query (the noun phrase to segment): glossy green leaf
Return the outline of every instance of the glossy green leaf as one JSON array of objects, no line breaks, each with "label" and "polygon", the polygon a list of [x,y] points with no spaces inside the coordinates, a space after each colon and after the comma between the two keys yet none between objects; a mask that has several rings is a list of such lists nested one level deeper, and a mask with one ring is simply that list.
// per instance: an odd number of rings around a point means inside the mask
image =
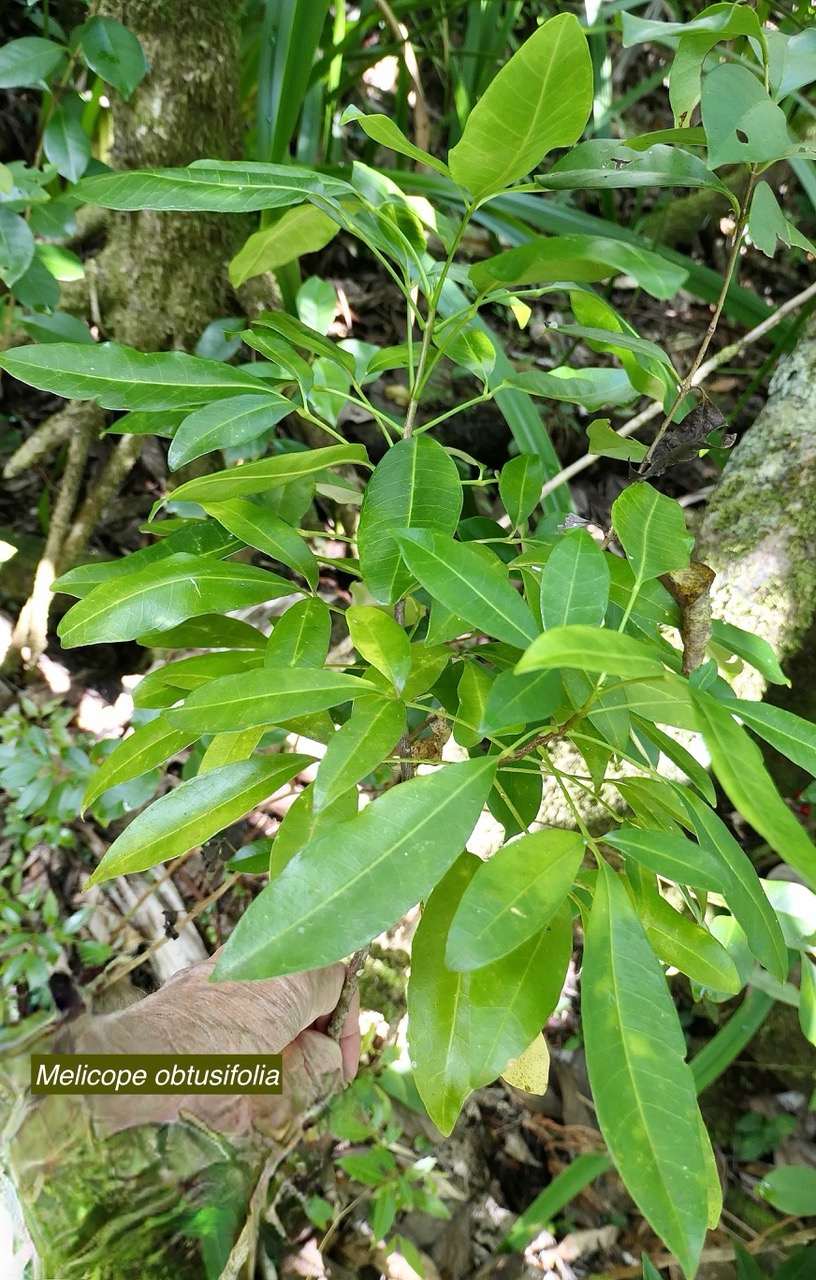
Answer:
[{"label": "glossy green leaf", "polygon": [[488,810],[504,828],[505,838],[509,840],[527,830],[536,819],[540,811],[543,789],[543,778],[539,760],[532,755],[514,762],[507,768],[500,767],[487,801]]},{"label": "glossy green leaf", "polygon": [[574,15],[562,14],[543,23],[500,70],[469,115],[461,138],[449,155],[449,167],[454,180],[478,200],[526,176],[553,148],[571,146],[580,137],[589,116],[592,100],[592,68],[587,41]]},{"label": "glossy green leaf", "polygon": [[[633,722],[636,730],[645,735],[652,744],[687,776],[690,782],[710,805],[716,805],[716,792],[709,774],[690,752],[670,735],[666,734],[655,725],[638,716],[633,716]],[[631,709],[631,685],[626,689],[627,699]]]},{"label": "glossy green leaf", "polygon": [[505,377],[503,385],[524,392],[528,395],[579,404],[590,412],[594,412],[608,405],[630,403],[638,394],[622,369],[560,366],[548,372],[536,370],[520,373],[510,373]]},{"label": "glossy green leaf", "polygon": [[636,679],[663,675],[664,669],[653,649],[625,634],[581,624],[574,624],[566,626],[557,626],[538,636],[528,648],[515,669],[518,673],[543,668],[564,667]]},{"label": "glossy green leaf", "polygon": [[276,424],[293,411],[294,406],[290,400],[273,392],[257,395],[242,395],[220,400],[204,406],[185,418],[176,431],[168,452],[168,464],[171,470],[176,470],[191,461],[217,449],[236,448],[271,430]]},{"label": "glossy green leaf", "polygon": [[462,506],[462,487],[454,461],[437,442],[426,434],[402,440],[388,450],[375,469],[367,485],[361,508],[358,535],[360,565],[366,584],[374,599],[383,604],[393,604],[409,590],[414,580],[402,560],[393,532],[396,529],[431,529],[442,535],[452,535],[457,527]]},{"label": "glossy green leaf", "polygon": [[626,688],[627,699],[631,711],[646,720],[695,732],[700,730],[699,716],[691,698],[691,690],[688,682],[673,673],[664,672],[660,679],[640,679]]},{"label": "glossy green leaf", "polygon": [[544,567],[541,577],[541,613],[545,629],[572,624],[582,624],[592,627],[599,627],[603,621],[608,603],[610,577],[605,554],[585,529],[576,529],[565,534],[555,546]]},{"label": "glossy green leaf", "polygon": [[453,613],[484,632],[519,648],[525,647],[537,634],[538,628],[528,607],[511,585],[507,571],[501,561],[483,548],[459,543],[432,530],[402,530],[396,538],[409,569],[426,591]]},{"label": "glossy green leaf", "polygon": [[[70,570],[55,581],[51,590],[83,598],[95,587],[118,578],[124,578],[178,554],[222,560],[242,548],[242,543],[213,521],[197,520],[181,520],[179,528],[149,545],[117,560],[93,561]],[[163,524],[156,529],[164,530]]]},{"label": "glossy green leaf", "polygon": [[499,674],[490,689],[479,729],[483,735],[492,735],[515,727],[546,722],[552,714],[563,702],[563,689],[559,673],[545,670],[518,675],[511,671],[504,671]]},{"label": "glossy green leaf", "polygon": [[685,1059],[685,1039],[663,974],[621,881],[602,861],[586,933],[582,975],[582,1016],[589,1076],[600,1127],[621,1177],[645,1218],[678,1258],[689,1277],[694,1274],[705,1238],[708,1214],[707,1166],[693,1079]]},{"label": "glossy green leaf", "polygon": [[626,553],[635,575],[635,593],[642,582],[655,578],[666,572],[687,567],[694,544],[693,536],[688,534],[682,509],[675,501],[661,494],[650,485],[639,482],[629,486],[616,500],[612,509],[613,527]]},{"label": "glossy green leaf", "polygon": [[531,514],[539,502],[544,479],[544,471],[542,459],[538,455],[530,453],[521,453],[507,462],[502,469],[499,478],[499,491],[502,502],[510,519],[512,528],[517,529]]},{"label": "glossy green leaf", "polygon": [[760,750],[742,727],[737,724],[729,710],[710,696],[692,689],[692,696],[717,778],[734,806],[784,860],[797,871],[811,887],[816,887],[816,852],[807,834],[780,796],[764,764]]},{"label": "glossy green leaf", "polygon": [[[301,347],[308,352],[340,366],[349,374],[353,374],[355,366],[353,355],[324,336],[324,333],[317,330],[300,319],[282,311],[264,311],[255,322],[257,326],[270,329],[286,343],[294,347]],[[332,287],[325,282],[319,282],[330,291],[330,309],[332,314],[336,305],[336,295]]]},{"label": "glossy green leaf", "polygon": [[797,764],[809,774],[816,775],[816,725],[787,710],[768,703],[742,700],[735,700],[733,704],[729,701],[728,705],[746,725],[787,758]]},{"label": "glossy green leaf", "polygon": [[761,673],[770,683],[789,686],[791,682],[782,670],[773,649],[765,639],[719,619],[712,619],[712,640],[732,654],[738,656]]},{"label": "glossy green leaf", "polygon": [[816,1168],[806,1165],[792,1164],[781,1166],[771,1170],[758,1184],[757,1189],[760,1195],[781,1212],[798,1217],[811,1217],[816,1215]]},{"label": "glossy green leaf", "polygon": [[816,966],[811,958],[805,954],[801,955],[801,965],[799,1019],[802,1033],[812,1045],[816,1045]]},{"label": "glossy green leaf", "polygon": [[72,183],[77,182],[85,170],[91,157],[91,140],[85,132],[79,119],[65,108],[57,105],[48,122],[43,135],[43,147],[46,157],[56,168],[60,175]]},{"label": "glossy green leaf", "polygon": [[350,606],[345,615],[352,643],[364,659],[387,677],[400,693],[403,689],[411,668],[412,661],[411,646],[407,633],[391,616],[380,609],[372,606]]},{"label": "glossy green leaf", "polygon": [[308,756],[285,754],[240,762],[186,781],[159,799],[136,817],[110,847],[87,884],[95,884],[118,876],[148,869],[155,864],[168,861],[203,843],[273,794],[311,762]]},{"label": "glossy green leaf", "polygon": [[146,74],[149,66],[140,42],[136,35],[124,25],[110,18],[95,16],[72,33],[72,44],[79,44],[85,61],[92,70],[127,99]]},{"label": "glossy green leaf", "polygon": [[484,758],[451,765],[390,789],[352,819],[308,844],[247,909],[227,943],[216,968],[216,980],[247,980],[298,972],[342,959],[400,918],[409,907],[425,897],[456,859],[474,828],[492,780],[495,762]]},{"label": "glossy green leaf", "polygon": [[378,692],[373,684],[346,674],[303,667],[283,668],[267,666],[263,669],[222,677],[191,693],[184,705],[169,712],[168,719],[177,727],[197,733],[217,733],[234,731],[256,725],[277,725],[300,716],[328,709],[358,696]]},{"label": "glossy green leaf", "polygon": [[284,453],[252,463],[207,475],[184,483],[172,492],[173,501],[195,502],[204,505],[210,502],[222,502],[244,496],[258,494],[319,473],[328,468],[345,464],[367,465],[367,453],[362,445],[336,445],[324,448]]},{"label": "glossy green leaf", "polygon": [[481,866],[465,893],[451,926],[446,953],[446,963],[450,969],[472,970],[507,954],[547,925],[566,898],[584,856],[584,840],[578,833],[548,829],[523,836],[506,845]]},{"label": "glossy green leaf", "polygon": [[324,810],[348,790],[357,784],[393,753],[405,728],[405,709],[402,703],[390,699],[372,696],[357,699],[350,717],[330,739],[326,752],[320,764],[313,788],[314,807],[317,812]]},{"label": "glossy green leaf", "polygon": [[238,213],[296,205],[312,198],[323,208],[324,200],[342,200],[354,195],[352,187],[345,182],[292,165],[273,165],[258,163],[203,160],[196,162],[187,168],[142,170],[85,177],[73,193],[81,203],[92,203],[104,208],[135,211],[144,209]]},{"label": "glossy green leaf", "polygon": [[628,826],[604,836],[604,842],[641,863],[654,873],[678,883],[716,892],[721,890],[726,875],[721,860],[714,851],[683,836],[664,831],[645,830]]},{"label": "glossy green leaf", "polygon": [[733,960],[724,946],[704,927],[678,911],[661,895],[653,878],[642,873],[629,877],[635,889],[639,915],[653,950],[663,962],[674,967],[702,986],[734,995],[741,990],[742,982]]},{"label": "glossy green leaf", "polygon": [[270,668],[311,667],[322,668],[326,660],[331,636],[331,616],[325,603],[316,597],[294,603],[276,622],[267,643],[266,664]]},{"label": "glossy green leaf", "polygon": [[391,117],[381,114],[366,114],[354,106],[348,106],[343,113],[340,123],[344,125],[353,122],[359,125],[368,137],[395,152],[405,156],[424,166],[432,168],[444,176],[449,176],[448,166],[434,156],[411,143]]},{"label": "glossy green leaf", "polygon": [[263,649],[268,641],[263,633],[242,620],[225,615],[214,613],[193,618],[165,631],[145,633],[137,638],[140,645],[149,648],[169,649],[173,648],[244,649]]},{"label": "glossy green leaf", "polygon": [[780,981],[786,980],[788,969],[785,942],[778,919],[762,887],[751,862],[717,814],[694,794],[686,790],[683,794],[683,799],[691,817],[699,841],[718,855],[725,870],[719,889],[735,917],[744,929],[753,954]]},{"label": "glossy green leaf", "polygon": [[463,747],[470,748],[477,746],[483,737],[480,726],[493,683],[493,677],[486,667],[476,660],[466,660],[463,664],[458,686],[458,704],[453,732],[456,742]]},{"label": "glossy green leaf", "polygon": [[402,692],[403,700],[408,703],[431,689],[450,661],[451,653],[445,646],[432,644],[425,642],[412,642],[412,664],[411,671]]},{"label": "glossy green leaf", "polygon": [[276,222],[251,235],[230,262],[229,277],[233,288],[237,288],[247,280],[269,271],[274,271],[304,254],[316,252],[324,247],[338,234],[340,228],[336,220],[331,218],[320,209],[311,205],[301,205],[284,212]]},{"label": "glossy green leaf", "polygon": [[249,759],[263,736],[264,730],[262,725],[248,729],[215,735],[206,749],[200,763],[198,771],[199,776],[226,765]]},{"label": "glossy green leaf", "polygon": [[31,265],[35,250],[35,240],[25,220],[20,216],[0,206],[0,277],[7,285],[11,286],[21,279]]},{"label": "glossy green leaf", "polygon": [[702,120],[708,142],[708,163],[713,170],[725,164],[766,163],[783,157],[792,145],[784,112],[774,103],[758,78],[745,66],[723,63],[708,72],[703,81],[701,97]]},{"label": "glossy green leaf", "polygon": [[217,678],[255,668],[262,664],[264,655],[257,650],[235,651],[231,650],[192,656],[178,661],[165,663],[157,667],[140,680],[134,691],[134,703],[137,707],[147,709],[160,709],[169,707],[187,693]]},{"label": "glossy green leaf", "polygon": [[65,60],[66,51],[63,46],[53,41],[39,37],[24,37],[6,42],[0,49],[0,89],[24,87],[40,87],[55,74]]},{"label": "glossy green leaf", "polygon": [[268,862],[269,878],[275,878],[301,849],[319,836],[337,829],[338,824],[351,820],[358,812],[358,794],[355,788],[348,789],[340,795],[329,805],[319,810],[314,807],[314,783],[309,783],[286,812],[273,842]]},{"label": "glossy green leaf", "polygon": [[[472,265],[469,272],[473,285],[481,292],[504,286],[508,287],[529,284],[540,285],[556,282],[592,283],[620,274],[630,274],[648,292],[661,300],[673,296],[684,281],[684,273],[660,255],[616,239],[600,236],[574,234],[570,235],[535,236],[514,247]],[[636,345],[649,350],[649,357],[665,364],[670,362],[660,348],[636,338]],[[599,165],[597,172],[602,178],[603,172]],[[610,334],[606,338],[611,342],[614,336]]]},{"label": "glossy green leaf", "polygon": [[249,500],[240,498],[222,502],[205,502],[205,510],[223,526],[249,546],[257,548],[302,576],[307,582],[312,591],[316,591],[319,575],[319,566],[305,539],[290,525],[263,507]]},{"label": "glossy green leaf", "polygon": [[183,554],[175,554],[136,572],[102,583],[70,609],[59,626],[58,633],[64,648],[93,643],[109,643],[132,639],[148,631],[168,629],[189,618],[222,610],[227,611],[257,604],[289,594],[293,584],[272,573],[246,565]]},{"label": "glossy green leaf", "polygon": [[733,205],[735,197],[698,156],[675,146],[656,144],[640,153],[617,140],[593,139],[575,147],[546,174],[536,179],[547,190],[611,189],[645,187],[666,187],[711,188],[726,196]]},{"label": "glossy green leaf", "polygon": [[173,728],[163,717],[158,717],[137,728],[120,742],[114,750],[107,756],[88,782],[82,802],[82,812],[89,808],[107,790],[138,777],[168,760],[189,745],[194,739],[188,734]]},{"label": "glossy green leaf", "polygon": [[[177,351],[146,354],[112,342],[91,346],[68,343],[52,343],[15,349],[0,354],[0,366],[20,380],[41,390],[75,400],[96,400],[103,408],[154,411],[200,405],[246,392],[263,395],[263,383],[252,375],[220,362],[206,360]],[[269,397],[274,403],[277,393],[270,392]]]}]

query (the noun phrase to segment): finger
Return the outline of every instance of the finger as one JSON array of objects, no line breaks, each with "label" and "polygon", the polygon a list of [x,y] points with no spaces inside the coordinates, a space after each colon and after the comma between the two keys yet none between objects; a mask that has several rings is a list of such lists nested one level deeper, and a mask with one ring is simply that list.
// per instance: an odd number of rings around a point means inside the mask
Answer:
[{"label": "finger", "polygon": [[359,1064],[361,1048],[361,1036],[359,1020],[360,1004],[360,998],[359,991],[355,991],[348,1013],[339,1038],[339,1043],[342,1059],[344,1081],[348,1082],[356,1076]]}]

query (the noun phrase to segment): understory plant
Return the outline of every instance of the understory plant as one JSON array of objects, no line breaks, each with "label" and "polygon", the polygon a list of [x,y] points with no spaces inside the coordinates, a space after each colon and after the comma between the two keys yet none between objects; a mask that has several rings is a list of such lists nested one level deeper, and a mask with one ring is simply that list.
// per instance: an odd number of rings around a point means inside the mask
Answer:
[{"label": "understory plant", "polygon": [[[801,1025],[816,1039],[811,890],[789,885],[772,899],[717,809],[714,782],[688,745],[702,739],[721,791],[778,856],[816,888],[816,857],[809,838],[772,783],[755,736],[816,773],[816,729],[788,711],[737,698],[725,675],[745,661],[772,683],[788,683],[768,644],[706,613],[710,571],[696,563],[681,507],[659,490],[659,477],[675,458],[704,447],[717,417],[689,391],[691,373],[681,380],[668,353],[639,335],[592,286],[624,272],[659,300],[673,295],[683,275],[658,255],[595,236],[540,236],[468,266],[458,250],[474,213],[502,194],[665,187],[717,189],[733,206],[732,279],[746,228],[760,248],[801,241],[761,174],[777,159],[811,154],[790,138],[780,99],[816,75],[813,44],[762,28],[753,9],[719,3],[682,27],[623,17],[625,39],[675,44],[670,90],[676,127],[635,139],[579,141],[593,107],[592,67],[585,35],[569,13],[545,22],[498,73],[470,113],[446,163],[414,146],[388,116],[347,115],[374,141],[436,172],[451,193],[444,215],[363,164],[344,179],[300,166],[202,161],[186,169],[95,175],[80,182],[76,197],[115,210],[276,211],[233,272],[263,247],[266,268],[288,260],[315,228],[361,241],[405,299],[405,343],[388,348],[326,337],[331,318],[311,281],[297,315],[266,311],[239,335],[254,359],[236,366],[175,352],[146,354],[114,345],[35,345],[3,355],[2,368],[35,387],[125,413],[114,429],[168,436],[171,470],[217,451],[252,448],[255,459],[189,479],[171,491],[174,515],[153,521],[154,541],[123,561],[75,567],[55,587],[78,598],[58,628],[64,646],[125,642],[205,653],[166,662],[135,689],[136,705],[159,713],[118,745],[89,783],[85,803],[202,742],[199,771],[139,814],[108,850],[89,883],[152,867],[206,841],[313,764],[311,756],[263,746],[272,727],[325,744],[316,775],[289,810],[270,849],[269,882],[240,919],[218,962],[214,980],[257,980],[362,956],[369,941],[421,901],[408,995],[414,1080],[431,1118],[447,1134],[469,1092],[501,1075],[541,1091],[547,1076],[541,1029],[560,996],[578,917],[583,925],[582,1024],[595,1109],[610,1154],[636,1204],[691,1278],[722,1206],[719,1179],[666,969],[686,974],[697,997],[721,1003],[755,982],[780,990],[801,955]],[[597,410],[644,395],[661,402],[666,420],[651,447],[621,439],[601,417],[588,428],[592,450],[631,459],[633,481],[616,500],[602,541],[576,520],[538,512],[547,443],[510,459],[498,475],[499,520],[480,515],[476,499],[497,484],[480,462],[446,446],[444,421],[486,401],[539,396]],[[552,293],[574,319],[552,329],[602,355],[597,365],[516,371],[481,316],[490,309],[526,323],[531,302]],[[328,564],[354,581],[351,607],[326,603],[319,590],[326,543],[311,543],[313,501],[361,506],[351,553]],[[429,382],[439,367],[453,368],[463,390],[457,405],[431,418],[422,411]],[[383,438],[379,462],[343,437],[346,407],[373,420]],[[465,849],[486,806],[504,829],[504,845],[485,863]],[[292,597],[268,638],[236,611]],[[403,380],[405,412],[398,420],[369,389],[376,379]],[[562,796],[572,830],[537,822],[545,785]],[[600,837],[587,824],[582,796],[596,802],[615,829]],[[716,170],[745,165],[747,193],[738,200]],[[248,547],[262,553],[280,572],[233,558]],[[622,772],[623,819],[605,783]],[[535,180],[523,181],[555,149],[567,150]]]}]

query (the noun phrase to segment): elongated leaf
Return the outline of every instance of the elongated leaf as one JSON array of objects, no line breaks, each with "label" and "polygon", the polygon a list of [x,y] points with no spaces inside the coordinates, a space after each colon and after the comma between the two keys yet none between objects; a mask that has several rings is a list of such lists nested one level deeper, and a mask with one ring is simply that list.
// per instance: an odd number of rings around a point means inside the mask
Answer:
[{"label": "elongated leaf", "polygon": [[499,560],[483,548],[462,544],[430,530],[410,530],[397,534],[397,541],[410,571],[430,594],[452,612],[480,630],[521,649],[536,636],[538,629],[532,614],[520,595],[511,586],[506,569]]},{"label": "elongated leaf", "polygon": [[448,166],[434,156],[411,143],[391,117],[381,114],[366,114],[353,105],[345,109],[340,122],[342,126],[353,121],[357,123],[367,136],[384,146],[421,164],[434,169],[443,176],[449,176]]},{"label": "elongated leaf", "polygon": [[347,464],[368,465],[365,448],[360,445],[337,445],[300,452],[289,452],[238,467],[210,474],[183,484],[172,492],[173,501],[195,502],[204,505],[210,502],[222,502],[243,496],[257,494],[286,485],[293,481],[321,472],[326,468]]},{"label": "elongated leaf", "polygon": [[412,665],[411,644],[405,631],[393,618],[377,608],[370,606],[351,606],[346,612],[346,619],[351,640],[358,652],[374,667],[391,681],[399,693],[403,689]]},{"label": "elongated leaf", "polygon": [[322,811],[370,773],[394,750],[405,728],[405,709],[402,703],[382,697],[367,697],[357,699],[350,717],[332,737],[319,767],[313,790],[315,811]]},{"label": "elongated leaf", "polygon": [[241,549],[242,543],[213,521],[191,520],[181,522],[181,527],[154,543],[118,560],[108,561],[93,561],[69,571],[55,581],[53,591],[84,598],[94,587],[117,578],[128,577],[133,573],[179,553],[222,560],[234,552]]},{"label": "elongated leaf", "polygon": [[640,462],[647,452],[647,447],[638,441],[620,436],[617,432],[611,429],[608,419],[599,419],[589,424],[587,431],[589,450],[596,455]]},{"label": "elongated leaf", "polygon": [[743,927],[753,954],[780,981],[787,979],[788,967],[785,943],[780,924],[749,859],[716,813],[693,793],[684,790],[683,800],[692,819],[699,842],[718,854],[727,874],[722,878],[720,890],[735,917]]},{"label": "elongated leaf", "polygon": [[319,566],[309,546],[293,527],[263,507],[249,500],[239,498],[224,502],[206,502],[205,508],[219,523],[249,546],[253,546],[284,564],[305,578],[312,591],[316,591],[319,575]]},{"label": "elongated leaf", "polygon": [[483,735],[478,727],[482,718],[493,680],[487,668],[481,662],[465,660],[458,686],[458,705],[454,730],[454,736],[457,743],[467,748],[475,747],[481,742]]},{"label": "elongated leaf", "polygon": [[605,616],[609,593],[610,576],[606,556],[585,529],[578,529],[565,534],[548,559],[541,576],[541,609],[544,626],[549,629],[562,625],[577,624],[599,627]]},{"label": "elongated leaf", "polygon": [[656,891],[642,907],[641,917],[649,942],[660,959],[678,969],[693,981],[703,986],[735,995],[741,990],[742,984],[734,962],[728,952],[708,930],[677,911]]},{"label": "elongated leaf", "polygon": [[41,86],[54,74],[64,61],[67,51],[63,46],[53,41],[39,37],[25,37],[8,41],[0,50],[0,89]]},{"label": "elongated leaf", "polygon": [[757,670],[771,683],[790,686],[791,682],[782,670],[773,649],[765,639],[719,619],[712,619],[712,639],[731,654],[735,654]]},{"label": "elongated leaf", "polygon": [[34,257],[35,247],[34,237],[28,225],[22,217],[0,206],[0,276],[7,285],[12,285],[22,278],[28,270]]},{"label": "elongated leaf", "polygon": [[331,616],[325,603],[317,597],[297,602],[288,609],[277,622],[267,644],[266,665],[276,669],[292,667],[313,667],[322,668],[325,662],[330,642],[331,630]]},{"label": "elongated leaf", "polygon": [[618,831],[604,836],[604,842],[636,859],[656,874],[679,883],[717,892],[722,889],[725,872],[721,861],[716,852],[685,837],[665,831],[646,830],[625,826]]},{"label": "elongated leaf", "polygon": [[532,396],[579,404],[592,413],[610,404],[629,404],[638,394],[623,369],[560,366],[548,372],[536,371],[508,374],[504,379],[503,386],[523,391]]},{"label": "elongated leaf", "polygon": [[413,580],[402,559],[393,533],[395,529],[431,529],[442,535],[452,535],[457,527],[462,506],[462,487],[454,461],[436,441],[426,434],[400,441],[389,450],[377,466],[367,485],[361,508],[358,535],[360,565],[366,584],[374,599],[383,604],[394,604],[411,587]]},{"label": "elongated leaf", "polygon": [[296,717],[324,710],[361,695],[378,692],[376,685],[343,673],[300,667],[286,669],[265,667],[264,669],[223,677],[193,692],[182,707],[168,712],[168,718],[176,727],[197,733],[218,733],[235,731],[257,725],[281,724]]},{"label": "elongated leaf", "polygon": [[518,673],[542,668],[565,667],[637,679],[663,675],[664,669],[653,649],[625,634],[581,624],[573,624],[568,626],[558,626],[538,636],[528,648],[514,670]]},{"label": "elongated leaf", "polygon": [[726,196],[733,205],[735,198],[723,182],[717,178],[700,158],[675,146],[657,143],[640,154],[617,140],[593,139],[575,147],[546,174],[536,179],[547,190],[607,189],[645,187],[669,187],[711,188]]},{"label": "elongated leaf", "polygon": [[256,649],[240,651],[223,651],[194,656],[174,662],[166,663],[155,669],[140,680],[134,692],[134,703],[138,708],[157,709],[169,707],[187,693],[217,678],[259,667],[263,662],[263,654]]},{"label": "elongated leaf", "polygon": [[[578,1155],[556,1176],[519,1217],[499,1245],[499,1252],[522,1251],[544,1230],[548,1228],[564,1207],[602,1174],[610,1169],[612,1161],[605,1153]],[[644,1280],[652,1279],[644,1269]],[[656,1273],[653,1280],[661,1280]]]},{"label": "elongated leaf", "polygon": [[688,565],[695,538],[687,533],[683,512],[677,503],[661,494],[650,485],[638,481],[622,492],[613,505],[612,514],[613,526],[635,573],[635,592],[641,583],[672,570],[684,568]]},{"label": "elongated leaf", "polygon": [[805,831],[781,798],[764,764],[760,750],[742,727],[737,724],[729,710],[704,692],[692,689],[692,696],[715,773],[733,805],[788,864],[795,868],[812,888],[816,887],[816,851]]},{"label": "elongated leaf", "polygon": [[249,759],[263,736],[264,730],[262,725],[245,730],[215,735],[205,751],[200,763],[198,772],[199,776],[212,770],[231,764]]},{"label": "elongated leaf", "polygon": [[89,808],[107,790],[138,777],[166,761],[189,745],[193,739],[188,734],[173,728],[163,717],[158,717],[148,723],[137,728],[108,755],[89,781],[82,802],[82,812]]},{"label": "elongated leaf", "polygon": [[479,729],[483,735],[492,735],[513,727],[546,722],[563,701],[563,686],[558,672],[549,671],[533,672],[518,675],[510,670],[499,673],[490,690]]},{"label": "elongated leaf", "polygon": [[[633,723],[636,730],[644,735],[655,747],[684,773],[703,798],[712,806],[716,805],[716,794],[713,783],[708,773],[690,752],[672,737],[660,730],[657,726],[638,716],[633,716]],[[628,686],[627,691],[627,701],[631,707],[630,694],[634,686]]]},{"label": "elongated leaf", "polygon": [[685,1039],[663,974],[620,879],[602,862],[587,928],[582,975],[582,1014],[589,1076],[601,1129],[623,1180],[645,1218],[679,1259],[688,1276],[694,1275],[705,1237],[708,1214],[707,1169],[693,1079],[685,1058]]},{"label": "elongated leaf", "polygon": [[733,703],[733,709],[742,721],[777,750],[811,774],[816,776],[816,725],[787,710],[766,703],[738,700]]},{"label": "elongated leaf", "polygon": [[[470,269],[470,277],[477,290],[484,291],[497,287],[530,284],[540,285],[560,281],[591,283],[622,273],[630,275],[653,296],[663,299],[673,296],[684,281],[684,273],[657,254],[609,237],[576,234],[559,236],[536,236],[519,245],[475,264]],[[617,345],[644,353],[664,364],[671,364],[660,348],[639,338],[629,338],[622,333]],[[601,330],[595,339],[614,345],[618,337]],[[566,325],[557,328],[569,330],[581,327]],[[574,336],[587,337],[587,333],[579,332]]]},{"label": "elongated leaf", "polygon": [[472,970],[507,954],[549,923],[567,896],[584,855],[584,840],[578,833],[549,829],[524,836],[505,846],[480,868],[464,895],[450,928],[445,963],[454,970]]},{"label": "elongated leaf", "polygon": [[[20,380],[39,389],[76,400],[96,400],[103,408],[153,411],[196,406],[248,392],[260,396],[264,393],[264,383],[250,374],[217,361],[207,360],[181,352],[144,353],[111,342],[91,346],[72,343],[51,343],[16,349],[0,354],[0,366]],[[268,397],[273,404],[280,397],[271,390]]]},{"label": "elongated leaf", "polygon": [[214,161],[195,162],[189,168],[140,170],[87,177],[74,189],[75,199],[111,209],[203,211],[240,213],[293,205],[312,199],[321,209],[329,201],[354,197],[353,188],[345,182],[291,165],[272,165],[260,163]]},{"label": "elongated leaf", "polygon": [[64,108],[58,106],[54,111],[46,127],[43,140],[45,154],[61,175],[72,183],[78,181],[87,166],[91,156],[91,140],[85,132],[79,119]]},{"label": "elongated leaf", "polygon": [[292,402],[277,393],[268,392],[262,395],[243,395],[221,400],[205,406],[185,418],[176,431],[168,452],[168,465],[175,470],[193,460],[217,449],[234,448],[255,439],[269,430],[293,410]]},{"label": "elongated leaf", "polygon": [[147,648],[263,649],[267,642],[264,634],[240,619],[218,614],[204,614],[165,631],[147,633],[138,637],[138,643]]},{"label": "elongated leaf", "polygon": [[527,175],[553,148],[571,146],[580,136],[588,119],[592,100],[592,67],[586,38],[573,14],[562,14],[541,25],[501,69],[469,115],[461,139],[449,154],[449,167],[455,181],[478,200]]},{"label": "elongated leaf", "polygon": [[135,818],[107,851],[88,883],[92,885],[117,876],[143,870],[176,857],[201,844],[270,796],[311,762],[308,756],[288,754],[245,761],[190,779],[163,796]]},{"label": "elongated leaf", "polygon": [[691,691],[688,682],[673,673],[665,672],[660,679],[639,679],[637,683],[626,686],[627,699],[631,711],[648,721],[676,727],[693,732],[700,732],[699,716],[691,699]]},{"label": "elongated leaf", "polygon": [[301,849],[319,836],[336,828],[338,824],[348,821],[356,815],[358,810],[358,794],[355,787],[346,791],[330,805],[319,811],[313,807],[314,783],[310,783],[300,794],[287,811],[272,845],[267,867],[271,879],[275,878]]},{"label": "elongated leaf", "polygon": [[272,573],[250,566],[189,555],[176,554],[131,574],[102,583],[71,608],[57,630],[64,648],[93,643],[109,643],[132,639],[148,631],[169,629],[189,618],[219,610],[226,611],[261,603],[291,593],[292,584]]},{"label": "elongated leaf", "polygon": [[426,896],[460,853],[476,822],[492,780],[495,762],[484,758],[447,766],[432,774],[411,780],[385,793],[354,818],[308,844],[248,908],[227,943],[216,967],[216,980],[245,980],[301,971],[342,959],[400,918],[408,908]]},{"label": "elongated leaf", "polygon": [[543,461],[537,454],[522,453],[507,462],[502,469],[499,479],[500,496],[514,529],[518,528],[521,524],[532,512],[538,504],[544,477]]},{"label": "elongated leaf", "polygon": [[318,208],[310,205],[301,205],[287,211],[274,223],[251,235],[229,264],[229,278],[233,288],[237,288],[247,280],[268,271],[274,271],[306,253],[316,252],[327,245],[340,231],[337,222]]}]

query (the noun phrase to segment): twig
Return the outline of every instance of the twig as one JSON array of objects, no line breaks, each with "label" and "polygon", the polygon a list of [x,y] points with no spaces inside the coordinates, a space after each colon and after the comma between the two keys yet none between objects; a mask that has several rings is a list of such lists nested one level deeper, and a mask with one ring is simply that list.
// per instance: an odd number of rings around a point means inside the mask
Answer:
[{"label": "twig", "polygon": [[70,436],[77,424],[77,412],[87,414],[89,408],[85,403],[70,402],[65,409],[51,415],[35,429],[33,433],[24,441],[8,460],[3,472],[5,479],[11,479],[23,473],[39,461],[44,455],[57,447]]},{"label": "twig", "polygon": [[[816,282],[784,303],[770,316],[740,338],[722,349],[698,368],[691,379],[690,387],[700,386],[709,375],[738,355],[747,347],[760,340],[788,315],[799,309],[816,296]],[[559,472],[544,484],[541,494],[542,500],[563,484],[598,461],[601,455],[587,453]],[[622,438],[627,438],[662,412],[660,402],[655,402],[624,424],[616,433]]]},{"label": "twig", "polygon": [[107,505],[140,457],[144,444],[144,436],[124,435],[96,480],[77,516],[63,547],[62,564],[70,564],[85,548],[102,516]]}]

